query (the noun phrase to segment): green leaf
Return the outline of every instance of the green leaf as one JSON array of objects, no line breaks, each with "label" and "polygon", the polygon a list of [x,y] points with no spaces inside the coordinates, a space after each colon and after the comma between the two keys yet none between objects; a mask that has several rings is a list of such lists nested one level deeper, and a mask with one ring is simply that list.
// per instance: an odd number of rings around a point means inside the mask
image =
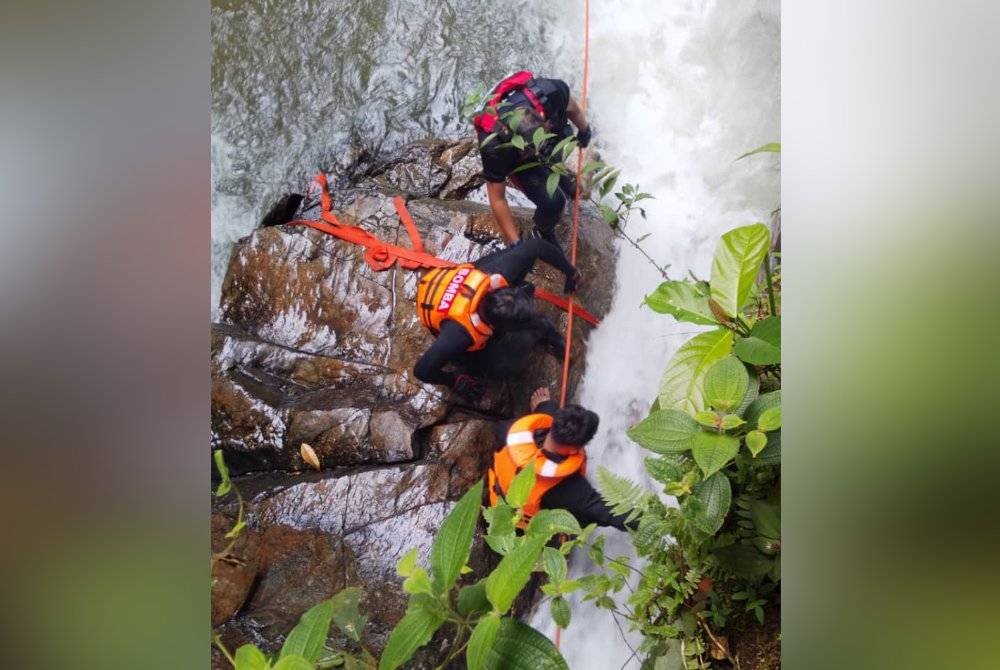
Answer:
[{"label": "green leaf", "polygon": [[648,503],[650,495],[643,487],[623,477],[613,473],[602,466],[597,471],[598,488],[602,497],[611,507],[614,515],[630,515],[644,511]]},{"label": "green leaf", "polygon": [[515,174],[519,172],[527,170],[541,165],[541,163],[537,161],[533,161],[531,162],[525,163],[518,166],[513,170],[512,170],[511,174]]},{"label": "green leaf", "polygon": [[359,603],[363,593],[362,589],[355,587],[349,587],[340,591],[330,599],[333,607],[332,611],[334,623],[345,635],[356,642],[360,642],[362,633],[367,622],[367,618],[359,613]]},{"label": "green leaf", "polygon": [[551,154],[553,156],[559,155],[561,152],[563,161],[575,147],[575,138],[571,136],[559,141],[552,149]]},{"label": "green leaf", "polygon": [[408,577],[412,574],[415,567],[418,553],[418,549],[414,547],[404,554],[397,563],[396,568],[397,575],[403,577]]},{"label": "green leaf", "polygon": [[674,409],[662,409],[651,413],[648,417],[633,426],[626,431],[627,436],[641,446],[654,452],[663,454],[674,453],[683,453],[690,449],[690,441],[698,431],[697,423],[688,413]]},{"label": "green leaf", "polygon": [[649,457],[644,459],[644,463],[647,471],[653,479],[665,484],[669,482],[680,480],[681,475],[679,469],[673,464],[661,458],[655,458]]},{"label": "green leaf", "polygon": [[550,603],[550,612],[555,623],[561,628],[565,629],[569,626],[571,618],[571,611],[568,603],[563,597],[559,596],[552,599]]},{"label": "green leaf", "polygon": [[748,370],[749,380],[748,390],[740,404],[733,412],[736,415],[743,417],[746,411],[752,402],[757,399],[759,394],[760,382],[760,377],[754,370]]},{"label": "green leaf", "polygon": [[215,493],[216,497],[221,497],[227,494],[231,490],[232,485],[228,468],[225,462],[222,450],[218,449],[213,451],[213,458],[217,469],[221,477],[221,481]]},{"label": "green leaf", "polygon": [[485,577],[472,585],[463,586],[459,591],[457,608],[460,615],[466,616],[473,613],[485,613],[491,609],[491,605],[486,596],[486,592]]},{"label": "green leaf", "polygon": [[773,407],[780,407],[781,401],[781,389],[760,395],[747,409],[744,415],[744,419],[751,425],[757,425],[762,414],[767,410]]},{"label": "green leaf", "polygon": [[607,205],[601,204],[598,208],[601,216],[604,221],[611,226],[614,227],[618,224],[619,220],[618,214],[614,209]]},{"label": "green leaf", "polygon": [[752,155],[765,152],[777,153],[781,152],[781,143],[767,143],[748,152],[743,154],[734,160],[739,160]]},{"label": "green leaf", "polygon": [[693,487],[694,495],[701,501],[703,508],[702,513],[696,517],[696,525],[708,534],[713,535],[721,528],[731,504],[731,483],[723,472],[717,472]]},{"label": "green leaf", "polygon": [[777,406],[768,408],[762,412],[757,422],[758,429],[766,432],[776,430],[781,427],[781,407]]},{"label": "green leaf", "polygon": [[547,540],[557,534],[578,535],[581,531],[579,523],[571,513],[564,509],[541,509],[530,520],[525,532],[528,537],[543,536]]},{"label": "green leaf", "polygon": [[527,537],[524,542],[502,558],[499,564],[487,578],[486,583],[486,593],[495,610],[501,613],[506,613],[517,596],[528,582],[534,566],[548,538],[541,536]]},{"label": "green leaf", "polygon": [[708,410],[701,410],[695,413],[695,420],[703,426],[710,428],[717,428],[721,426],[721,422],[722,416],[716,412]]},{"label": "green leaf", "polygon": [[527,500],[529,494],[535,484],[535,462],[533,460],[516,475],[508,489],[506,497],[508,504],[515,508],[519,508],[523,506]]},{"label": "green leaf", "polygon": [[554,172],[547,177],[546,184],[546,190],[549,197],[551,198],[555,192],[557,187],[558,187],[560,175]]},{"label": "green leaf", "polygon": [[522,136],[515,134],[511,139],[511,145],[518,149],[521,150],[525,149],[526,144],[525,140]]},{"label": "green leaf", "polygon": [[543,127],[537,127],[532,136],[531,142],[536,148],[540,148],[541,144],[545,141],[547,133]]},{"label": "green leaf", "polygon": [[333,604],[330,600],[325,600],[311,608],[302,615],[298,623],[288,635],[281,649],[280,658],[292,655],[299,655],[312,662],[316,661],[321,653],[328,634],[332,618]]},{"label": "green leaf", "polygon": [[566,558],[557,549],[550,547],[544,547],[542,557],[543,567],[552,582],[557,583],[562,581],[566,578],[568,569]]},{"label": "green leaf", "polygon": [[755,528],[760,535],[777,540],[781,538],[780,525],[780,506],[764,502],[756,499],[751,505],[750,511],[752,520]]},{"label": "green leaf", "polygon": [[494,506],[486,508],[483,513],[488,522],[488,531],[485,539],[488,545],[499,554],[505,555],[514,547],[515,533],[515,520],[516,511],[506,503],[500,502]]},{"label": "green leaf", "polygon": [[755,457],[764,449],[768,441],[766,434],[758,430],[753,430],[746,434],[746,443],[749,450],[752,454]]},{"label": "green leaf", "polygon": [[548,638],[529,626],[511,618],[504,618],[494,643],[490,651],[487,663],[487,670],[568,670],[568,665],[558,650]]},{"label": "green leaf", "polygon": [[742,418],[735,414],[727,414],[722,418],[721,427],[725,430],[730,430],[741,426],[745,424],[745,422]]},{"label": "green leaf", "polygon": [[235,670],[267,670],[269,666],[268,660],[262,651],[252,644],[245,644],[237,649],[235,653]]},{"label": "green leaf", "polygon": [[772,568],[772,560],[762,554],[754,547],[744,544],[734,544],[714,549],[712,552],[721,566],[729,572],[737,576],[753,579],[766,575]]},{"label": "green leaf", "polygon": [[483,482],[481,479],[465,493],[445,519],[435,536],[431,550],[431,564],[434,580],[434,587],[438,593],[447,592],[456,582],[462,567],[468,561],[474,533],[480,509],[480,503],[482,496]]},{"label": "green leaf", "polygon": [[749,386],[749,376],[743,363],[734,356],[727,356],[712,366],[706,374],[704,382],[704,392],[706,403],[718,409],[727,412],[736,408],[744,398]]},{"label": "green leaf", "polygon": [[703,471],[706,478],[727,465],[735,456],[738,452],[740,444],[739,439],[730,435],[701,431],[694,437],[692,450],[694,458]]},{"label": "green leaf", "polygon": [[770,232],[767,226],[761,222],[734,229],[724,234],[718,244],[712,266],[710,282],[710,295],[728,317],[735,317],[745,302],[755,281],[757,273],[770,245]]},{"label": "green leaf", "polygon": [[295,654],[287,656],[282,656],[274,666],[272,666],[272,670],[314,670],[314,663],[299,655]]},{"label": "green leaf", "polygon": [[671,315],[678,321],[704,325],[719,325],[708,305],[708,296],[697,284],[688,281],[670,280],[660,284],[655,291],[645,296],[644,303],[656,312]]},{"label": "green leaf", "polygon": [[610,169],[603,177],[602,175],[599,190],[600,198],[604,198],[612,191],[620,173],[620,170],[616,169]]},{"label": "green leaf", "polygon": [[467,670],[481,670],[486,667],[488,655],[496,639],[501,623],[501,618],[499,614],[491,612],[479,620],[471,634],[466,652]]},{"label": "green leaf", "polygon": [[709,368],[731,352],[733,344],[733,333],[724,327],[697,335],[679,348],[668,364],[661,381],[659,392],[660,406],[665,409],[677,409],[692,413],[704,408],[703,387],[704,377]]},{"label": "green leaf", "polygon": [[431,593],[433,589],[428,572],[422,567],[416,565],[413,569],[409,577],[404,580],[402,587],[404,591],[411,594],[424,593]]},{"label": "green leaf", "polygon": [[423,600],[416,600],[412,597],[406,613],[390,634],[378,666],[379,670],[394,670],[408,661],[418,648],[426,644],[445,620],[441,612],[426,605]]},{"label": "green leaf", "polygon": [[484,138],[480,144],[480,148],[484,148],[487,144],[496,138],[498,133],[494,132],[495,133],[491,133]]},{"label": "green leaf", "polygon": [[246,523],[244,520],[240,520],[223,536],[227,539],[233,539],[237,538],[246,527]]},{"label": "green leaf", "polygon": [[750,336],[737,340],[734,350],[737,356],[742,360],[753,365],[775,365],[781,363],[781,327],[780,316],[770,316],[756,323],[750,331]]},{"label": "green leaf", "polygon": [[780,429],[767,434],[767,446],[754,458],[754,464],[761,466],[776,466],[781,464],[781,431]]}]

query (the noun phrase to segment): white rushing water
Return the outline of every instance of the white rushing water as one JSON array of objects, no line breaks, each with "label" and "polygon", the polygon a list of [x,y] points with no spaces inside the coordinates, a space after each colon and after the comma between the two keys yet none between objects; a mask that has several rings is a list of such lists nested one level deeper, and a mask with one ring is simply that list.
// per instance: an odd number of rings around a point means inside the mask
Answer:
[{"label": "white rushing water", "polygon": [[[670,263],[670,278],[680,278],[690,271],[707,280],[717,238],[729,228],[767,220],[780,201],[778,158],[769,153],[734,162],[735,158],[751,148],[779,139],[779,2],[692,1],[664,3],[657,0],[593,1],[591,19],[589,115],[596,130],[595,142],[606,161],[622,169],[622,180],[638,184],[657,199],[646,202],[647,222],[639,218],[629,224],[633,238],[651,233],[642,245],[660,263]],[[586,376],[577,401],[601,415],[601,427],[589,450],[591,478],[599,465],[652,487],[642,464],[647,453],[629,441],[624,431],[648,412],[668,357],[698,328],[640,307],[643,297],[661,281],[659,275],[635,250],[622,246],[616,268],[616,290],[610,313],[590,338]],[[562,633],[561,648],[573,670],[610,670],[641,665],[632,655],[608,611],[574,601],[572,625]],[[581,63],[582,5],[563,16],[557,28],[566,76],[578,94]],[[608,530],[606,549],[609,555],[629,554],[629,542],[620,532]],[[555,629],[546,608],[535,615],[533,624],[552,637]],[[577,573],[586,566],[575,560],[572,569]],[[632,634],[627,642],[636,647],[638,639]]]}]

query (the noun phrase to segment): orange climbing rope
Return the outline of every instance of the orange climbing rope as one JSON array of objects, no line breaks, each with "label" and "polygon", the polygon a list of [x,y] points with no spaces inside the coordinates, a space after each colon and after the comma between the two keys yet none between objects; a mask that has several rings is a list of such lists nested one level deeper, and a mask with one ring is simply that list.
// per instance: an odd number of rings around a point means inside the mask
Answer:
[{"label": "orange climbing rope", "polygon": [[[570,261],[575,267],[576,261],[580,206],[580,183],[582,175],[583,161],[583,148],[579,147],[577,155],[576,176],[576,187],[574,195],[572,236]],[[567,311],[568,315],[565,340],[566,344],[564,355],[561,385],[560,402],[561,407],[565,405],[567,392],[574,309],[573,295],[569,296]],[[589,63],[589,0],[585,0],[584,7],[583,71],[580,107],[582,115],[586,116],[588,85]]]},{"label": "orange climbing rope", "polygon": [[[348,242],[365,247],[365,261],[374,271],[385,271],[398,262],[401,267],[408,269],[425,269],[454,266],[458,263],[433,256],[425,250],[418,230],[401,197],[394,197],[394,206],[408,234],[412,247],[408,248],[388,243],[357,226],[343,224],[332,212],[332,202],[325,173],[316,174],[314,181],[319,187],[321,208],[320,220],[293,220],[288,225],[303,225],[331,235]],[[566,311],[571,310],[571,297],[569,301],[538,287],[535,291],[535,296]],[[577,308],[569,312],[594,326],[600,325],[599,319],[588,311]]]},{"label": "orange climbing rope", "polygon": [[[574,295],[570,294],[566,311],[568,315],[566,332],[560,396],[560,407],[565,406],[568,387],[568,379],[572,338],[574,307]],[[576,185],[574,197],[572,239],[571,244],[571,262],[575,267],[576,263],[577,242],[579,223],[580,199],[580,182],[582,174],[583,160],[583,148],[579,147],[577,155],[576,178]],[[586,116],[588,85],[589,63],[589,0],[585,0],[584,6],[583,72],[580,107],[582,115]],[[561,643],[561,627],[557,625],[554,640],[555,647],[559,650]]]}]

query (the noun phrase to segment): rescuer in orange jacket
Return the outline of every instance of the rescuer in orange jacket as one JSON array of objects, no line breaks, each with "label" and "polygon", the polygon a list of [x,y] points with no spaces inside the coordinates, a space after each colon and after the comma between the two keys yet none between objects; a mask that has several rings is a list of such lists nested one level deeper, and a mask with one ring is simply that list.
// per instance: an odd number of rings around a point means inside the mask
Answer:
[{"label": "rescuer in orange jacket", "polygon": [[417,316],[437,338],[415,364],[414,375],[423,382],[448,386],[466,399],[476,401],[483,395],[487,378],[505,378],[515,375],[527,365],[531,353],[538,344],[558,359],[563,355],[564,339],[549,319],[534,310],[533,286],[523,281],[539,258],[561,271],[566,275],[565,293],[574,291],[580,281],[580,275],[559,248],[542,239],[533,238],[488,255],[472,263],[450,268],[437,268],[426,273],[419,283],[416,304]]},{"label": "rescuer in orange jacket", "polygon": [[593,438],[599,423],[597,414],[578,405],[570,404],[560,409],[551,399],[547,389],[541,387],[530,397],[533,413],[516,420],[502,422],[497,426],[500,445],[494,453],[493,463],[488,473],[488,487],[491,505],[496,505],[500,496],[505,495],[517,472],[531,461],[535,463],[536,483],[522,509],[527,518],[542,509],[566,509],[584,526],[593,523],[625,530],[625,517],[614,514],[585,477],[586,465],[585,445]]}]

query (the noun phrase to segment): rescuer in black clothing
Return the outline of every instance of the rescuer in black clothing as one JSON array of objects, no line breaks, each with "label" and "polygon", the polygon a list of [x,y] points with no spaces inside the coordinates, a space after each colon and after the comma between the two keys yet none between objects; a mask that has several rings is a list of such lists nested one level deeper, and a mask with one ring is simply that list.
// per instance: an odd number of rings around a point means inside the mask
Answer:
[{"label": "rescuer in black clothing", "polygon": [[[566,277],[565,292],[575,291],[581,277],[559,248],[544,240],[535,238],[522,241],[512,247],[492,253],[471,264],[482,272],[503,275],[510,287],[491,291],[483,301],[478,315],[495,330],[482,350],[468,351],[474,340],[463,326],[452,320],[444,320],[434,342],[415,364],[414,375],[425,383],[445,385],[470,400],[478,400],[484,393],[486,378],[505,378],[515,375],[524,368],[533,349],[539,345],[556,357],[562,357],[565,340],[549,319],[534,310],[533,286],[524,282],[525,277],[539,259],[561,271]],[[450,363],[459,369],[455,371],[444,370]]]},{"label": "rescuer in black clothing", "polygon": [[[570,178],[561,178],[559,187],[550,196],[546,186],[551,170],[542,163],[514,173],[518,167],[539,162],[531,137],[539,127],[557,135],[542,146],[542,153],[547,156],[559,141],[574,134],[568,122],[577,127],[576,137],[581,147],[587,147],[591,138],[591,128],[582,110],[570,94],[569,87],[564,81],[533,76],[531,72],[521,71],[498,84],[487,110],[475,119],[490,207],[505,240],[509,245],[520,238],[506,198],[506,182],[509,178],[536,206],[534,218],[535,234],[557,245],[554,228],[560,217],[568,197],[572,197],[575,186]],[[527,142],[524,150],[508,145],[514,132]],[[515,128],[507,126],[513,110],[518,110],[519,125]]]},{"label": "rescuer in black clothing", "polygon": [[[533,393],[530,400],[532,413],[552,416],[556,420],[551,429],[535,430],[533,437],[538,449],[542,450],[546,459],[555,463],[561,463],[574,451],[583,449],[596,432],[599,419],[595,413],[578,406],[570,406],[562,410],[551,398],[547,388],[541,387]],[[570,512],[582,526],[594,523],[626,531],[626,517],[613,514],[610,508],[581,472],[577,471],[565,477],[542,495],[540,505],[541,509],[564,509]],[[495,451],[500,453],[508,443],[510,427],[515,423],[514,419],[497,423],[496,432],[499,444]],[[546,440],[550,432],[568,442],[562,445],[559,440]]]}]

